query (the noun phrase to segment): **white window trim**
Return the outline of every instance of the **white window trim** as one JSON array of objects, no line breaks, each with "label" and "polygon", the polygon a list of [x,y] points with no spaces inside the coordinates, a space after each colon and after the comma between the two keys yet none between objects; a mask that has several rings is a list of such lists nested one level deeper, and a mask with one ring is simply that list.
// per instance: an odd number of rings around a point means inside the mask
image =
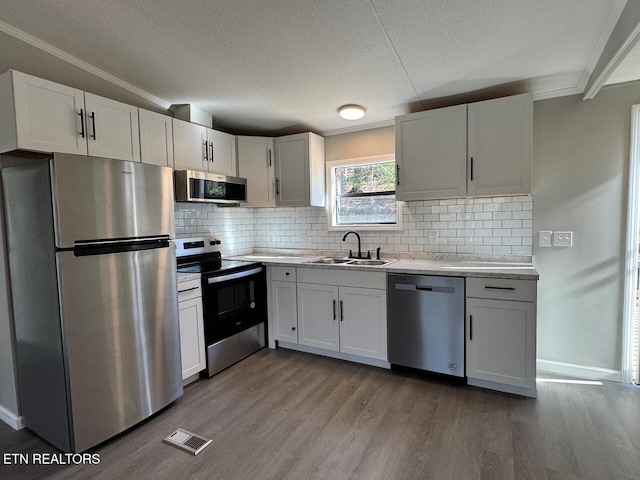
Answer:
[{"label": "white window trim", "polygon": [[328,223],[328,231],[343,231],[347,230],[370,231],[398,231],[403,229],[403,202],[396,200],[397,216],[397,223],[392,225],[365,225],[361,224],[343,225],[335,225],[335,206],[336,202],[334,184],[335,180],[333,170],[334,168],[349,165],[383,163],[391,161],[395,161],[395,155],[388,154],[384,155],[352,158],[337,160],[326,162],[326,166],[325,170],[326,174],[327,196],[326,208]]}]

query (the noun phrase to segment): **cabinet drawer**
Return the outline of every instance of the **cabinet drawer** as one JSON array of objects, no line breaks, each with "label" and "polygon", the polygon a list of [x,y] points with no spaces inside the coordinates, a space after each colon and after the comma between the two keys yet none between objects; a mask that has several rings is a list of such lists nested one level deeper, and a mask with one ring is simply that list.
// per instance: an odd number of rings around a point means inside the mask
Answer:
[{"label": "cabinet drawer", "polygon": [[271,272],[271,280],[275,281],[296,282],[296,267],[282,267],[272,266],[274,267],[269,267]]},{"label": "cabinet drawer", "polygon": [[533,280],[521,280],[490,278],[467,278],[466,283],[466,297],[479,298],[509,300],[531,302],[535,302],[537,294],[537,281]]},{"label": "cabinet drawer", "polygon": [[337,268],[323,268],[301,267],[297,270],[298,281],[307,283],[368,288],[386,290],[386,272],[380,272],[345,270]]},{"label": "cabinet drawer", "polygon": [[180,302],[203,296],[202,295],[201,286],[201,279],[197,279],[178,283],[178,301]]}]

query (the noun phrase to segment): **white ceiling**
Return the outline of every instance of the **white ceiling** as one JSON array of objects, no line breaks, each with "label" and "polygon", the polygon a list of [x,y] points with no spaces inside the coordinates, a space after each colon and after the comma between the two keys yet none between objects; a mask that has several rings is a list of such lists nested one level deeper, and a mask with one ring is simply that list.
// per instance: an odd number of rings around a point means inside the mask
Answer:
[{"label": "white ceiling", "polygon": [[[224,0],[2,0],[0,31],[0,53],[0,71],[15,68],[69,84],[100,94],[114,75],[125,95],[148,92],[139,102],[161,108],[169,104],[191,103],[212,113],[216,127],[236,133],[276,134],[307,129],[320,132],[391,120],[393,116],[461,99],[531,91],[539,98],[581,93],[627,0],[298,0],[292,1]],[[361,121],[350,122],[337,117],[337,108],[346,102],[366,105],[368,113]],[[64,61],[41,51],[37,39],[60,50],[76,65],[66,70]]]}]

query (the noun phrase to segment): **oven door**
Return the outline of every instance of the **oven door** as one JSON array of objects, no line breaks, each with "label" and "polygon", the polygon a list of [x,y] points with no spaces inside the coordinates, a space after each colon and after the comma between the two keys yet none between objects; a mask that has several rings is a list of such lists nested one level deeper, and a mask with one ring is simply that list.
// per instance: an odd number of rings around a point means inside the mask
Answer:
[{"label": "oven door", "polygon": [[262,266],[251,269],[203,279],[205,294],[203,298],[205,325],[205,338],[208,346],[266,321],[266,285],[265,276]]}]

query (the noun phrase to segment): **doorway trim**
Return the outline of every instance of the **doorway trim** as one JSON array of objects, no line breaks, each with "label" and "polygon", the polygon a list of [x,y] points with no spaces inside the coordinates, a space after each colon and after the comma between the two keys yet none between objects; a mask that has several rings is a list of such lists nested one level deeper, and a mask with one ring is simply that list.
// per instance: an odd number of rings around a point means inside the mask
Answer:
[{"label": "doorway trim", "polygon": [[633,354],[633,335],[638,268],[638,252],[639,218],[640,212],[639,206],[640,194],[640,104],[632,105],[631,115],[628,193],[627,200],[627,223],[624,277],[623,324],[622,341],[622,379],[623,383],[640,382],[640,378],[633,378],[632,366]]}]

